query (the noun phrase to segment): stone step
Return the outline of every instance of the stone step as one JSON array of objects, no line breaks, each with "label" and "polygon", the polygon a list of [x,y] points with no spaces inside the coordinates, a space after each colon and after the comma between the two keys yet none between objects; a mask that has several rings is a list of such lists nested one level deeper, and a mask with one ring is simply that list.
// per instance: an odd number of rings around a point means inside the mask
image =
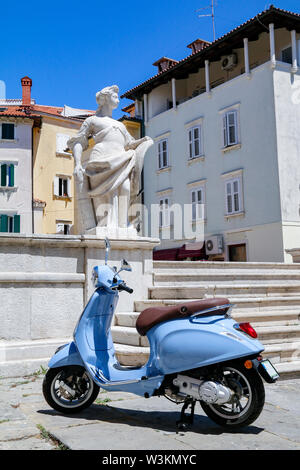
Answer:
[{"label": "stone step", "polygon": [[267,344],[263,353],[263,357],[270,359],[272,363],[276,364],[284,362],[294,362],[300,359],[300,343],[298,340],[297,342],[283,343],[279,343]]},{"label": "stone step", "polygon": [[285,271],[289,270],[294,271],[300,271],[300,266],[296,263],[281,263],[259,262],[237,262],[215,261],[153,261],[153,267],[155,272],[159,272],[162,270],[171,270],[174,272],[178,272],[178,270],[186,270],[184,269],[199,270],[209,269],[218,270],[259,270],[281,270]]},{"label": "stone step", "polygon": [[148,347],[149,343],[146,336],[140,336],[135,328],[136,327],[117,326],[113,326],[111,329],[112,338],[115,343],[123,344],[133,346],[137,346]]},{"label": "stone step", "polygon": [[154,286],[161,286],[166,285],[175,286],[186,283],[192,284],[205,283],[220,283],[227,282],[246,281],[250,283],[259,283],[262,281],[280,282],[285,281],[300,281],[300,268],[298,271],[286,270],[275,271],[263,270],[259,271],[247,270],[228,270],[224,271],[214,270],[190,270],[186,269],[174,272],[171,270],[156,270],[153,274]]},{"label": "stone step", "polygon": [[147,363],[149,358],[150,348],[148,347],[140,347],[114,343],[116,355],[121,365],[130,366],[142,366]]},{"label": "stone step", "polygon": [[[259,312],[253,312],[252,310],[248,310],[244,309],[241,313],[235,309],[232,310],[232,314],[233,318],[240,322],[245,321],[253,323],[253,326],[258,325],[272,323],[272,325],[278,325],[282,324],[286,325],[295,324],[299,324],[300,310],[300,305],[299,309],[293,310],[281,310],[277,311],[271,310],[272,311],[266,310]],[[120,312],[115,314],[116,325],[119,326],[131,327],[135,327],[137,319],[141,312]]]},{"label": "stone step", "polygon": [[149,299],[179,299],[202,298],[206,296],[245,296],[249,297],[258,296],[294,296],[300,294],[300,282],[294,281],[289,281],[284,283],[272,283],[253,284],[249,283],[237,284],[200,284],[187,286],[182,284],[177,286],[157,286],[149,288]]},{"label": "stone step", "polygon": [[277,325],[267,326],[259,326],[255,328],[257,332],[259,340],[264,344],[272,344],[280,342],[285,343],[299,341],[300,339],[300,325]]},{"label": "stone step", "polygon": [[[283,307],[287,309],[294,309],[300,306],[300,296],[280,296],[250,297],[243,297],[229,296],[229,301],[236,306],[236,309],[255,309],[257,312],[263,309],[272,307],[272,309],[282,309]],[[189,301],[195,301],[200,299],[198,298],[182,299],[176,299],[151,299],[139,301],[135,301],[134,305],[135,307],[135,311],[142,311],[146,308],[180,304]],[[213,298],[213,296],[207,296],[204,298]]]}]

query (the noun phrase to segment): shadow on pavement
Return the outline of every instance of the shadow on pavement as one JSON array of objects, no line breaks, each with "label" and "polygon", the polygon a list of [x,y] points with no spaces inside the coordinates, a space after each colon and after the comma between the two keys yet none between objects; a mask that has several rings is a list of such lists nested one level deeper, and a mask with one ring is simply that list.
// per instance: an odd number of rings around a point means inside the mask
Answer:
[{"label": "shadow on pavement", "polygon": [[[148,428],[173,433],[177,431],[176,425],[176,421],[180,419],[180,411],[176,412],[170,411],[145,411],[122,408],[116,406],[102,405],[94,405],[88,409],[73,415],[68,415],[62,414],[54,410],[38,410],[37,412],[43,414],[53,416],[63,416],[70,419],[70,426],[73,419],[85,419],[89,421],[96,421],[100,422],[125,424],[142,428]],[[220,435],[226,433],[235,434],[233,433],[257,435],[265,429],[253,425],[234,430],[226,429],[219,426],[206,416],[202,415],[197,415],[196,409],[193,426],[188,428],[189,431],[205,435]]]}]

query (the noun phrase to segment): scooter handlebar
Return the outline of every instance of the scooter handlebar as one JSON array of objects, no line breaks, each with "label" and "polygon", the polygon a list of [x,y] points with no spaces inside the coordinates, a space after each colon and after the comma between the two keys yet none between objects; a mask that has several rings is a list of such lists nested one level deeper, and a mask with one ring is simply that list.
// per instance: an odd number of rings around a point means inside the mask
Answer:
[{"label": "scooter handlebar", "polygon": [[125,285],[127,284],[123,283],[118,286],[118,290],[122,291],[123,290],[131,294],[133,293],[133,289]]}]

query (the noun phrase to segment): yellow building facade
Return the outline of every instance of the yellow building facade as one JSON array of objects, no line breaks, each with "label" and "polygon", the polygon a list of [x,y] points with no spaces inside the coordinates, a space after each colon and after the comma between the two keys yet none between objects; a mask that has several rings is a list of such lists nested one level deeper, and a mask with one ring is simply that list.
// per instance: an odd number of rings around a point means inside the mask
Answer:
[{"label": "yellow building facade", "polygon": [[74,213],[75,209],[75,192],[73,172],[74,168],[74,160],[70,153],[65,151],[67,146],[66,143],[68,139],[76,134],[81,125],[82,121],[49,115],[43,115],[41,127],[33,129],[33,184],[34,228],[35,233],[51,234],[55,233],[60,234],[77,234]]}]

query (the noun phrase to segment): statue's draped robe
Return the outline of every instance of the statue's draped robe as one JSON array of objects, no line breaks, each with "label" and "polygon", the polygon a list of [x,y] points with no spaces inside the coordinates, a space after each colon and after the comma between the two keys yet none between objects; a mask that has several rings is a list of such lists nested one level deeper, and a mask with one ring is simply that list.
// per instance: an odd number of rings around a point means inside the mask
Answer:
[{"label": "statue's draped robe", "polygon": [[[86,174],[89,178],[90,184],[90,189],[87,195],[92,198],[94,197],[109,196],[115,194],[119,188],[128,177],[130,180],[130,204],[134,203],[139,191],[139,181],[143,163],[144,151],[140,156],[138,149],[129,148],[135,141],[122,123],[111,119],[112,123],[102,130],[96,133],[93,132],[93,116],[84,121],[77,135],[68,141],[68,145],[72,150],[76,143],[80,143],[84,152],[88,147],[88,140],[89,136],[93,137],[95,144],[91,152],[90,157],[85,167]],[[124,149],[110,154],[104,152],[101,143],[109,133],[115,133],[118,140],[122,136],[124,144]]]}]

